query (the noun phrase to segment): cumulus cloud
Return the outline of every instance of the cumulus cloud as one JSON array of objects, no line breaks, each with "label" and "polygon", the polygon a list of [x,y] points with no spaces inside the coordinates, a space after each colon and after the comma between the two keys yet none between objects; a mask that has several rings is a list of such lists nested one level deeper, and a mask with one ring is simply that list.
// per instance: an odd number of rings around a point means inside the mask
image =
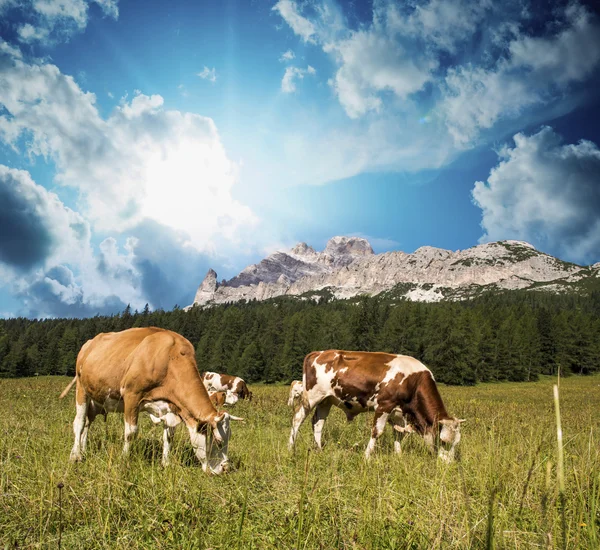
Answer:
[{"label": "cumulus cloud", "polygon": [[65,206],[57,196],[34,182],[28,172],[0,165],[0,280],[2,285],[8,285],[24,304],[23,314],[38,316],[80,315],[117,311],[113,308],[135,298],[140,302],[140,296],[131,291],[131,283],[127,289],[108,288],[116,286],[114,274],[96,269],[96,260],[90,243],[91,235],[89,223],[78,213]]},{"label": "cumulus cloud", "polygon": [[[114,312],[129,304],[140,309],[148,301],[152,307],[172,307],[176,302],[183,306],[192,300],[195,286],[219,248],[238,244],[244,232],[258,222],[251,210],[232,197],[232,189],[238,178],[238,166],[228,158],[213,120],[199,115],[166,109],[160,95],[147,96],[138,91],[130,99],[124,97],[107,118],[100,117],[94,94],[83,91],[72,77],[62,74],[56,66],[41,61],[27,62],[19,50],[0,41],[0,138],[19,152],[53,161],[56,168],[55,182],[77,191],[77,213],[64,205],[57,197],[32,181],[28,173],[0,166],[0,224],[11,226],[9,231],[0,231],[0,279],[24,303],[24,314],[39,316],[84,315]],[[92,244],[91,227],[97,237],[106,236],[99,246]]]},{"label": "cumulus cloud", "polygon": [[586,9],[572,4],[565,12],[566,20],[562,28],[551,36],[539,37],[519,35],[508,43],[507,55],[500,58],[492,68],[470,65],[451,68],[448,72],[445,83],[445,96],[440,105],[440,110],[444,113],[450,133],[459,146],[465,146],[477,139],[481,130],[490,129],[499,119],[515,117],[529,107],[550,103],[555,100],[563,98],[568,86],[583,80],[597,67],[600,60],[600,24]]},{"label": "cumulus cloud", "polygon": [[203,79],[210,81],[212,83],[216,82],[217,77],[216,73],[216,69],[214,67],[211,69],[206,66],[204,66],[203,70],[199,73],[196,75]]},{"label": "cumulus cloud", "polygon": [[[314,44],[333,57],[336,68],[330,84],[347,115],[353,119],[393,112],[400,115],[412,101],[422,102],[443,125],[440,129],[457,151],[477,144],[482,133],[495,127],[499,122],[514,121],[527,110],[529,123],[543,119],[544,108],[562,108],[563,112],[574,107],[577,100],[569,96],[573,86],[589,77],[600,63],[600,27],[596,15],[575,2],[547,13],[546,27],[531,32],[531,12],[519,2],[494,3],[489,0],[474,2],[463,0],[418,0],[404,4],[389,0],[373,1],[372,19],[352,28],[330,0],[315,2],[279,2],[274,8],[299,37]],[[479,32],[483,25],[488,30],[484,38]]]},{"label": "cumulus cloud", "polygon": [[279,59],[279,61],[284,62],[290,61],[294,59],[295,59],[295,55],[293,51],[292,50],[288,50],[282,54]]},{"label": "cumulus cloud", "polygon": [[21,136],[28,135],[25,146],[30,155],[53,159],[57,168],[57,181],[80,192],[79,210],[97,229],[122,231],[150,218],[188,234],[190,243],[200,250],[210,250],[214,247],[213,237],[235,239],[241,229],[253,225],[257,220],[251,211],[232,197],[231,191],[237,179],[238,166],[229,160],[212,119],[191,113],[164,109],[162,96],[137,93],[129,102],[125,98],[105,121],[97,111],[95,94],[82,91],[73,78],[62,74],[55,65],[30,63],[6,54],[0,62],[0,103],[8,113],[0,116],[0,137],[15,147],[19,146]]},{"label": "cumulus cloud", "polygon": [[287,67],[283,76],[281,84],[281,88],[284,93],[292,93],[296,91],[296,80],[302,80],[305,75],[312,75],[316,74],[316,70],[310,65],[305,69],[294,67]]},{"label": "cumulus cloud", "polygon": [[215,258],[202,253],[190,246],[188,235],[147,219],[118,237],[124,241],[120,246],[116,237],[107,237],[96,247],[92,246],[90,227],[86,220],[63,204],[57,196],[34,182],[27,171],[10,169],[0,164],[0,286],[7,286],[23,305],[18,314],[39,317],[88,316],[98,314],[111,314],[121,310],[128,304],[140,310],[147,302],[154,308],[172,308],[175,304],[186,305],[191,302],[198,280]]},{"label": "cumulus cloud", "polygon": [[504,239],[516,239],[528,241],[542,249],[568,259],[579,262],[593,261],[600,246],[600,151],[594,142],[583,140],[576,144],[563,144],[560,136],[549,127],[545,127],[531,137],[521,133],[514,135],[514,147],[506,146],[499,151],[500,162],[491,172],[486,182],[477,181],[472,192],[474,203],[482,209],[482,226],[485,232],[481,239],[482,242]]},{"label": "cumulus cloud", "polygon": [[0,164],[0,261],[4,266],[4,270],[10,270],[16,275],[38,267],[44,267],[58,258],[75,260],[86,254],[86,249],[90,236],[89,224],[77,213],[65,206],[55,194],[36,184],[27,171],[12,169]]},{"label": "cumulus cloud", "polygon": [[10,1],[0,2],[0,14],[6,14],[11,16],[8,21],[20,22],[14,24],[19,40],[24,43],[39,42],[49,44],[61,41],[67,41],[74,33],[83,31],[87,25],[89,17],[89,4],[94,3],[99,5],[104,15],[118,19],[118,7],[117,0],[23,0],[18,2]]},{"label": "cumulus cloud", "polygon": [[278,12],[281,16],[298,36],[302,37],[305,42],[314,42],[314,36],[316,33],[315,25],[308,19],[301,14],[297,4],[294,0],[279,0],[272,9]]}]

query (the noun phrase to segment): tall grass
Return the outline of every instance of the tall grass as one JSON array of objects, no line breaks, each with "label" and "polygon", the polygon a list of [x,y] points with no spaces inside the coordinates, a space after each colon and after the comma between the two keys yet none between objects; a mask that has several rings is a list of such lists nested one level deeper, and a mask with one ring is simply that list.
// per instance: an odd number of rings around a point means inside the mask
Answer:
[{"label": "tall grass", "polygon": [[479,548],[559,548],[564,532],[568,549],[598,549],[600,516],[599,377],[561,379],[560,408],[563,433],[565,530],[562,525],[556,469],[556,429],[551,378],[535,383],[484,385],[472,388],[440,387],[449,412],[469,420],[462,426],[461,461],[449,466],[431,458],[421,439],[413,435],[404,439],[402,455],[393,455],[393,435],[386,430],[369,464],[362,457],[370,432],[372,415],[362,415],[349,424],[341,412],[333,409],[324,429],[325,448],[319,454],[312,449],[310,420],[303,425],[294,456],[286,448],[291,420],[286,387],[253,386],[254,401],[235,404],[233,411],[246,419],[246,424],[234,424],[230,450],[233,472],[216,478],[203,473],[196,461],[184,429],[177,430],[171,467],[161,468],[162,432],[142,416],[139,436],[128,459],[122,458],[123,419],[119,414],[96,420],[90,430],[87,459],[73,466],[67,462],[72,443],[73,395],[61,402],[56,398],[69,379],[65,377],[0,381],[0,547],[56,548],[61,534],[58,484],[62,481],[62,548],[249,548],[456,549]]}]

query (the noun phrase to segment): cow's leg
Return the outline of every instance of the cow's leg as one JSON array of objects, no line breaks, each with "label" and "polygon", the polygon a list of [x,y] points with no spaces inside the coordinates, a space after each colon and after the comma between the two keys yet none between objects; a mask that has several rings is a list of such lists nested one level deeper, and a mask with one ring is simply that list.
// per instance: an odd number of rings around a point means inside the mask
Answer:
[{"label": "cow's leg", "polygon": [[191,422],[187,424],[190,437],[190,440],[196,456],[200,462],[203,470],[206,472],[208,468],[207,453],[207,439],[203,429],[199,429],[197,423]]},{"label": "cow's leg", "polygon": [[423,436],[424,441],[430,453],[435,456],[437,453],[436,443],[434,435],[432,431],[427,431]]},{"label": "cow's leg", "polygon": [[394,452],[397,454],[401,454],[401,443],[407,433],[411,433],[413,430],[411,426],[407,422],[404,416],[396,411],[394,411],[388,416],[388,421],[391,425],[393,429],[394,437]]},{"label": "cow's leg", "polygon": [[123,455],[128,455],[130,450],[131,442],[136,438],[138,431],[139,400],[134,396],[127,396],[123,395],[124,407],[124,422],[125,426],[124,433],[124,440]]},{"label": "cow's leg", "polygon": [[375,414],[371,438],[367,446],[365,453],[365,457],[368,461],[375,447],[376,442],[383,432],[386,424],[389,413],[376,411]]},{"label": "cow's leg", "polygon": [[299,429],[302,424],[312,409],[313,408],[305,408],[302,404],[296,411],[293,418],[292,427],[289,440],[288,447],[290,451],[293,450]]},{"label": "cow's leg", "polygon": [[322,432],[326,419],[329,414],[332,404],[330,401],[325,401],[316,406],[312,420],[312,424],[315,442],[319,450],[323,449],[322,448],[321,440]]},{"label": "cow's leg", "polygon": [[165,422],[163,433],[163,448],[162,465],[166,467],[169,463],[169,453],[175,430],[175,428],[168,426]]},{"label": "cow's leg", "polygon": [[87,420],[87,412],[90,400],[86,395],[82,385],[77,378],[76,395],[76,415],[73,422],[74,444],[70,454],[70,460],[73,462],[82,460],[82,435],[84,431]]},{"label": "cow's leg", "polygon": [[394,428],[395,424],[392,422],[393,431],[394,435],[394,452],[397,454],[401,454],[401,443],[407,433],[404,431],[399,431]]},{"label": "cow's leg", "polygon": [[81,437],[81,449],[84,454],[86,452],[87,444],[88,432],[91,425],[98,413],[96,408],[97,406],[93,400],[91,400],[88,405],[88,408],[84,428]]}]

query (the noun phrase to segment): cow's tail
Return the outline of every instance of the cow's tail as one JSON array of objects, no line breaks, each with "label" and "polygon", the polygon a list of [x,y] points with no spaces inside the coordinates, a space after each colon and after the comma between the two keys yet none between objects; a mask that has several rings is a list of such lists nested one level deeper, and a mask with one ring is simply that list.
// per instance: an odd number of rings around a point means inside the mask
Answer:
[{"label": "cow's tail", "polygon": [[310,410],[310,405],[306,388],[307,369],[312,363],[315,352],[311,352],[305,356],[303,364],[303,370],[302,383],[303,389],[301,399],[302,405],[306,410]]},{"label": "cow's tail", "polygon": [[75,383],[76,383],[77,377],[76,375],[73,379],[67,386],[60,395],[59,398],[59,399],[63,399],[69,392]]}]

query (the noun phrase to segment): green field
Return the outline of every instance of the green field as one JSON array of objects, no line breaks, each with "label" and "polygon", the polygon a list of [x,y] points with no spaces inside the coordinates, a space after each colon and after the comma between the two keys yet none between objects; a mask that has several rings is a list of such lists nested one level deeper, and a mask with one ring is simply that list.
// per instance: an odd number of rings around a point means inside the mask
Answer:
[{"label": "green field", "polygon": [[[59,482],[64,484],[62,491],[62,548],[310,548],[523,548],[563,548],[563,534],[556,474],[556,431],[551,379],[533,383],[486,384],[475,387],[440,387],[448,412],[469,420],[463,427],[460,462],[447,466],[429,456],[421,439],[414,435],[405,439],[402,456],[392,454],[392,434],[387,427],[371,463],[364,463],[363,452],[369,436],[371,415],[362,415],[349,424],[340,410],[333,409],[324,431],[325,448],[320,454],[312,451],[310,422],[304,423],[294,457],[286,449],[291,413],[287,406],[287,387],[253,385],[254,401],[233,406],[234,413],[247,419],[245,424],[235,423],[229,451],[235,471],[217,478],[204,474],[195,459],[185,429],[178,429],[171,467],[161,468],[162,432],[143,415],[138,439],[128,460],[121,457],[123,426],[121,415],[110,415],[106,424],[101,418],[91,427],[86,461],[80,464],[67,463],[72,442],[73,394],[61,402],[56,398],[69,379],[64,377],[0,380],[0,548],[57,548],[60,533]],[[600,548],[600,377],[570,377],[561,381],[566,487],[565,523],[568,548]]]}]

